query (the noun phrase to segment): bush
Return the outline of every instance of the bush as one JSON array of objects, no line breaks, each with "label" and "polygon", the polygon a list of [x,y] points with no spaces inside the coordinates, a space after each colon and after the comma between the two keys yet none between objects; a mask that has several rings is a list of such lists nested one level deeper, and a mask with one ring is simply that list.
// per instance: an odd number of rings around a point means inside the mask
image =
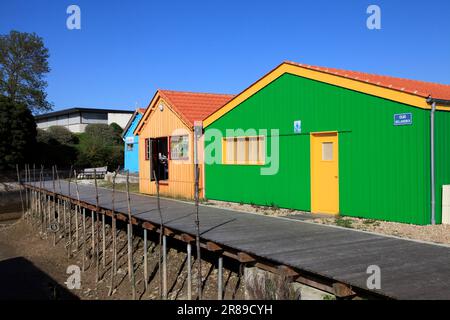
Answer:
[{"label": "bush", "polygon": [[78,137],[71,132],[67,128],[60,126],[52,126],[46,130],[38,129],[37,132],[37,143],[39,152],[37,154],[37,162],[42,164],[45,166],[50,166],[55,164],[61,167],[68,167],[76,161],[78,154],[77,150],[74,144],[78,142]]},{"label": "bush", "polygon": [[78,137],[65,127],[61,126],[52,126],[47,129],[47,131],[51,137],[59,143],[65,145],[78,143]]},{"label": "bush", "polygon": [[264,271],[256,271],[253,275],[246,278],[246,287],[249,300],[301,300],[301,293],[299,289],[295,290],[291,282],[288,278],[281,275],[270,274]]},{"label": "bush", "polygon": [[76,164],[79,167],[94,167],[107,166],[111,171],[119,166],[123,166],[123,143],[119,133],[117,133],[113,127],[105,124],[91,124],[86,127],[85,132],[79,136],[80,143],[78,147],[79,151],[79,155]]}]

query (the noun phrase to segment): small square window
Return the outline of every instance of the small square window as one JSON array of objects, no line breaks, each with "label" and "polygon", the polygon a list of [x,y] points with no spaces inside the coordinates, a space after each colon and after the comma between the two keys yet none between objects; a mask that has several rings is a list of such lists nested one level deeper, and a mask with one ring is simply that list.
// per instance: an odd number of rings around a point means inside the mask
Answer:
[{"label": "small square window", "polygon": [[135,145],[131,144],[127,144],[127,151],[133,151],[133,146]]},{"label": "small square window", "polygon": [[188,135],[185,135],[181,136],[172,136],[170,140],[171,159],[174,160],[179,160],[188,159],[189,157],[188,151],[189,145],[189,137]]},{"label": "small square window", "polygon": [[332,161],[333,159],[333,142],[323,142],[322,145],[322,160],[325,161]]}]

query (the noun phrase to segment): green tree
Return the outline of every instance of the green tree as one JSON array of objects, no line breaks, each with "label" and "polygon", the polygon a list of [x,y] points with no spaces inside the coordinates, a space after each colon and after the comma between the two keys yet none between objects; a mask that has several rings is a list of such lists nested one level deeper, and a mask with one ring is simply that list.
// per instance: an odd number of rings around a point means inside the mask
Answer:
[{"label": "green tree", "polygon": [[115,122],[112,122],[110,125],[110,126],[113,130],[114,132],[120,136],[121,135],[123,131],[122,127]]},{"label": "green tree", "polygon": [[35,160],[34,153],[36,151],[36,124],[33,116],[28,108],[23,104],[17,103],[6,97],[0,95],[0,170],[13,169],[16,164],[31,163]]},{"label": "green tree", "polygon": [[78,153],[75,145],[78,141],[78,138],[66,128],[61,126],[53,126],[45,130],[37,129],[37,143],[39,152],[37,154],[37,162],[46,166],[50,166],[55,164],[62,168],[64,167],[68,167],[76,161]]},{"label": "green tree", "polygon": [[107,166],[111,169],[123,165],[123,144],[121,139],[113,127],[105,124],[89,124],[86,128],[84,133],[80,137],[79,154],[76,165],[80,167],[92,167]]},{"label": "green tree", "polygon": [[51,110],[52,106],[47,100],[47,95],[45,91],[47,83],[44,77],[50,70],[48,62],[49,55],[48,50],[44,45],[43,39],[34,33],[24,33],[16,31],[12,31],[6,35],[0,35],[0,93],[8,97],[14,102],[20,103],[25,105],[33,112],[39,112]]},{"label": "green tree", "polygon": [[78,137],[70,131],[70,130],[63,126],[50,126],[47,130],[47,131],[51,138],[57,141],[58,143],[66,145],[70,144],[74,144],[78,142]]},{"label": "green tree", "polygon": [[109,125],[111,128],[114,134],[113,136],[114,138],[114,144],[122,144],[122,136],[121,136],[123,131],[122,127],[121,127],[116,123],[114,122]]}]

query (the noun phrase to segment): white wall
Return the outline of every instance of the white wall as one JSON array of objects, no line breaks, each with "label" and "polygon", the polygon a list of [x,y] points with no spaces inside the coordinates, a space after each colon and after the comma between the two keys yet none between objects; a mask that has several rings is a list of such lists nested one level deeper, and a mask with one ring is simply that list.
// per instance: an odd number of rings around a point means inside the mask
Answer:
[{"label": "white wall", "polygon": [[75,113],[76,114],[65,115],[54,117],[49,118],[44,120],[38,120],[37,127],[41,129],[47,129],[51,126],[55,126],[55,125],[67,127],[71,132],[77,133],[84,132],[87,124],[80,124],[81,119],[79,114]]},{"label": "white wall", "polygon": [[91,123],[102,124],[107,124],[108,122],[108,118],[107,114],[103,113],[97,113],[83,112],[82,115],[82,123],[91,124]]},{"label": "white wall", "polygon": [[89,113],[85,112],[87,113],[82,113],[81,118],[79,113],[73,113],[69,115],[63,115],[55,117],[51,117],[44,120],[46,121],[41,120],[37,122],[37,127],[41,129],[46,129],[51,126],[62,126],[66,127],[71,131],[76,133],[83,132],[88,124],[95,123],[99,123],[110,124],[114,122],[123,128],[126,126],[133,113],[107,113],[109,114],[101,113]]},{"label": "white wall", "polygon": [[114,122],[116,123],[123,128],[125,128],[125,127],[133,114],[134,113],[128,113],[130,114],[124,113],[108,113],[108,124],[110,124]]}]

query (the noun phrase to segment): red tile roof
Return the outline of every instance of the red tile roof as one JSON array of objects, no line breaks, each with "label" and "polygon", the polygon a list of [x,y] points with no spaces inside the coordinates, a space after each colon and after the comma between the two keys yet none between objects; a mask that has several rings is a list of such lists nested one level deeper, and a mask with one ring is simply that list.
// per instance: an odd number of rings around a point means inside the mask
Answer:
[{"label": "red tile roof", "polygon": [[400,78],[388,76],[378,75],[360,72],[343,70],[339,69],[314,66],[298,63],[287,61],[285,63],[290,64],[317,71],[355,80],[368,83],[387,88],[407,93],[426,98],[431,95],[434,99],[450,100],[450,85],[414,80]]},{"label": "red tile roof", "polygon": [[202,93],[185,92],[166,90],[158,90],[159,93],[182,118],[192,126],[195,121],[201,121],[211,114],[216,111],[234,97],[234,95],[224,94]]},{"label": "red tile roof", "polygon": [[146,108],[139,108],[135,110],[137,111],[135,112],[138,112],[140,114],[144,114],[146,110]]}]

